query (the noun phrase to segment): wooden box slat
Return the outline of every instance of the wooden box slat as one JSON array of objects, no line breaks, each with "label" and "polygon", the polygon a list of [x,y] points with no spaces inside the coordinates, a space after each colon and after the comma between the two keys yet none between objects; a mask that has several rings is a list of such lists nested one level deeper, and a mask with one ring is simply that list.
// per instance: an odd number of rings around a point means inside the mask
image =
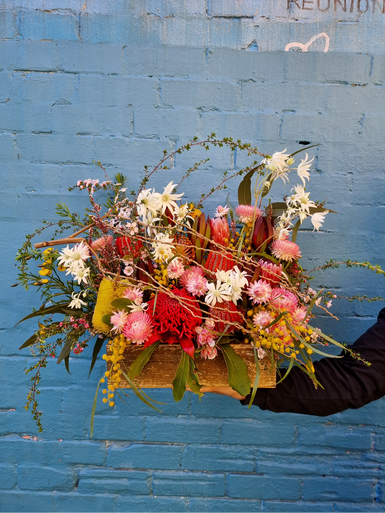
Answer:
[{"label": "wooden box slat", "polygon": [[[172,345],[162,344],[153,353],[150,360],[146,365],[140,375],[135,380],[141,388],[172,388],[172,383],[181,358],[181,349],[179,345]],[[213,360],[206,360],[198,358],[196,364],[199,371],[198,375],[200,384],[208,386],[228,386],[227,375],[228,377],[227,368],[222,353],[218,350],[218,356]],[[266,357],[259,361],[261,374],[260,375],[259,388],[275,388],[276,384],[276,365],[272,368],[270,359]],[[253,385],[256,373],[254,354],[252,347],[247,344],[230,344],[236,353],[246,362],[250,379]],[[125,349],[124,356],[124,368],[128,369],[143,350],[143,346],[130,345]],[[128,384],[123,378],[120,383],[121,388],[128,388]],[[110,361],[107,364],[108,371],[110,368]]]}]

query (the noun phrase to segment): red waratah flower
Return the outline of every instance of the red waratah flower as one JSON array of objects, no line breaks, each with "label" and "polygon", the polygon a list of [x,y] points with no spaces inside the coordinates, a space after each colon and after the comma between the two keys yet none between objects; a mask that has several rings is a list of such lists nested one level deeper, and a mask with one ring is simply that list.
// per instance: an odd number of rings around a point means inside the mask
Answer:
[{"label": "red waratah flower", "polygon": [[274,288],[271,293],[270,305],[281,311],[287,310],[285,311],[293,312],[297,307],[298,301],[295,295],[291,292],[285,289],[281,288]]},{"label": "red waratah flower", "polygon": [[271,251],[273,255],[277,258],[281,260],[290,262],[297,259],[301,256],[301,252],[299,246],[295,243],[289,240],[275,240],[271,245]]},{"label": "red waratah flower", "polygon": [[265,280],[269,282],[272,287],[279,284],[282,272],[282,264],[277,265],[271,262],[266,261],[261,259],[258,263],[261,267],[260,278]]},{"label": "red waratah flower", "polygon": [[226,217],[221,217],[210,220],[211,235],[211,240],[215,243],[219,244],[223,246],[228,246],[230,238],[230,229],[228,221]]},{"label": "red waratah flower", "polygon": [[229,326],[225,333],[233,333],[238,328],[230,323],[235,323],[242,324],[242,316],[239,311],[236,305],[231,301],[228,302],[223,302],[222,304],[218,304],[214,307],[210,307],[209,311],[210,317],[214,320],[215,324],[214,330],[221,333]]},{"label": "red waratah flower", "polygon": [[161,338],[169,344],[180,343],[182,349],[192,357],[194,356],[195,348],[192,339],[196,336],[195,327],[202,325],[202,315],[198,304],[194,298],[183,289],[172,288],[171,291],[175,297],[163,292],[158,293],[156,299],[155,311],[153,314],[155,298],[151,299],[148,303],[148,307],[147,311],[151,318],[156,332],[146,343],[145,347],[155,342]]}]

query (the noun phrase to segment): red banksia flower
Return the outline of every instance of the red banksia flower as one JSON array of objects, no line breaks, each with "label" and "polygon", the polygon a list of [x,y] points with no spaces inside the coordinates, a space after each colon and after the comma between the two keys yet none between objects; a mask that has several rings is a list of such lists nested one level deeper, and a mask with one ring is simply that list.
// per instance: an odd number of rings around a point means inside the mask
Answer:
[{"label": "red banksia flower", "polygon": [[127,255],[133,258],[139,257],[143,245],[140,240],[136,240],[132,241],[130,237],[124,236],[120,237],[117,237],[116,242],[116,248],[119,255],[122,258]]},{"label": "red banksia flower", "polygon": [[210,251],[208,255],[207,259],[204,265],[205,269],[213,273],[219,270],[222,271],[228,271],[234,268],[234,259],[230,253],[221,253],[218,251]]}]

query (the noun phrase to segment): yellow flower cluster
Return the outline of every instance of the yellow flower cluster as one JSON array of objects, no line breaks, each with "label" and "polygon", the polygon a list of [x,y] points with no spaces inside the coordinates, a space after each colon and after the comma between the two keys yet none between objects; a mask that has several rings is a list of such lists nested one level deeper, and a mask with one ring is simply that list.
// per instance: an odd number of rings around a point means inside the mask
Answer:
[{"label": "yellow flower cluster", "polygon": [[131,284],[127,281],[120,281],[118,285],[112,280],[104,278],[101,283],[99,289],[95,308],[92,321],[94,329],[98,332],[108,334],[110,330],[110,327],[102,321],[103,316],[111,312],[113,308],[111,304],[113,300],[122,297],[125,290]]},{"label": "yellow flower cluster", "polygon": [[[123,358],[123,354],[127,344],[130,344],[123,335],[119,335],[114,339],[110,345],[111,353],[110,355],[104,354],[102,358],[108,362],[111,362],[109,370],[105,371],[105,376],[108,380],[108,389],[103,389],[103,394],[107,395],[103,399],[104,404],[108,402],[110,407],[114,406],[114,394],[116,389],[121,387],[119,385],[121,375],[120,363]],[[104,379],[102,379],[101,383],[105,383]]]},{"label": "yellow flower cluster", "polygon": [[[272,349],[276,352],[294,358],[301,352],[296,348],[296,344],[299,349],[304,349],[305,345],[296,339],[287,328],[287,323],[294,326],[293,320],[290,314],[286,314],[285,320],[281,319],[278,323],[272,326],[268,330],[266,329],[257,330],[253,335],[253,339],[256,347],[262,347],[266,349]],[[306,342],[311,342],[310,336],[313,332],[311,328],[296,325],[295,329]],[[262,311],[268,311],[274,313],[268,309],[260,309],[260,307],[256,307],[247,311],[247,316],[251,317],[256,313]],[[306,352],[310,355],[314,351],[310,348],[306,348]],[[244,342],[249,343],[248,338]],[[273,314],[276,316],[279,314],[275,313]]]}]

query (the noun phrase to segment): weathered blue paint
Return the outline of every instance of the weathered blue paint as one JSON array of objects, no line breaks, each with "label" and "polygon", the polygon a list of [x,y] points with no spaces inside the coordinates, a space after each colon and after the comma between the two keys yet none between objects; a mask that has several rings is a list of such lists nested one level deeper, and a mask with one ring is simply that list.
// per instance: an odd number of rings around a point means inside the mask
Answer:
[{"label": "weathered blue paint", "polygon": [[[340,213],[327,219],[323,232],[314,234],[307,225],[299,235],[306,266],[315,266],[330,258],[370,260],[384,266],[384,207],[385,187],[383,135],[385,116],[385,50],[383,32],[385,16],[383,0],[244,1],[206,0],[146,0],[131,2],[120,0],[37,0],[3,0],[0,9],[0,143],[2,235],[1,281],[2,285],[0,433],[0,510],[11,511],[384,511],[384,456],[385,446],[384,401],[322,419],[249,410],[235,401],[219,397],[186,397],[180,404],[173,403],[170,390],[153,390],[152,397],[166,403],[163,415],[154,412],[132,397],[112,410],[98,404],[94,440],[89,439],[89,417],[96,384],[103,370],[103,361],[98,362],[91,378],[87,380],[90,350],[71,360],[71,376],[52,360],[44,372],[40,402],[45,430],[40,436],[29,413],[23,410],[29,379],[23,372],[32,362],[29,350],[17,351],[34,326],[34,321],[12,328],[39,301],[33,292],[9,287],[16,279],[13,260],[26,232],[31,232],[43,219],[54,219],[54,203],[61,201],[80,211],[85,204],[82,195],[70,195],[66,189],[80,178],[103,176],[92,160],[101,160],[111,177],[117,170],[128,174],[130,190],[138,184],[144,164],[156,164],[164,149],[176,148],[194,136],[203,137],[213,131],[257,144],[262,151],[297,150],[305,141],[323,144],[310,153],[316,157],[309,190],[315,198],[327,199],[327,205]],[[342,321],[320,320],[320,325],[344,342],[351,342],[372,324],[379,306],[340,302],[332,310]],[[383,282],[365,271],[323,272],[316,284],[346,289],[346,294],[383,295]],[[213,152],[209,167],[192,177],[185,196],[192,198],[215,183],[222,172],[244,161],[240,154],[235,165],[226,152]],[[177,156],[173,177],[201,158],[199,153]],[[329,37],[329,50],[325,52],[326,36],[321,36],[303,51],[284,51],[289,43],[305,44],[323,32]],[[207,206],[213,208],[225,199],[225,193]],[[163,184],[166,177],[158,176],[154,183]],[[284,188],[276,187],[276,198],[280,197]],[[231,198],[236,200],[234,183]]]}]

